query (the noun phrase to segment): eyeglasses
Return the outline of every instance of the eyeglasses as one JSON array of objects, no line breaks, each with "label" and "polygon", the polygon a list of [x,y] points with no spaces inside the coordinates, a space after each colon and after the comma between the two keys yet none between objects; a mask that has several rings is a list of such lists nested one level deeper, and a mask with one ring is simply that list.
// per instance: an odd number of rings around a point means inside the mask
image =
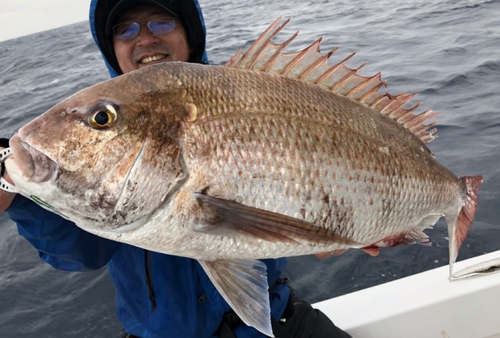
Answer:
[{"label": "eyeglasses", "polygon": [[113,33],[116,38],[125,40],[132,39],[138,36],[140,32],[141,26],[147,26],[150,31],[155,35],[164,34],[168,33],[174,30],[175,26],[175,18],[169,17],[160,17],[152,20],[145,24],[140,24],[136,22],[127,22],[116,25],[113,28]]}]

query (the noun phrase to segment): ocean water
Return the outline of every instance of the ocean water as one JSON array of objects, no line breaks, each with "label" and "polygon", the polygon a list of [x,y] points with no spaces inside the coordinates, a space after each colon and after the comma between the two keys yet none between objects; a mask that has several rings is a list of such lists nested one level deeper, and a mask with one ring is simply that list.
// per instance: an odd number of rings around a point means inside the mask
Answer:
[{"label": "ocean water", "polygon": [[[481,174],[486,179],[479,192],[479,203],[475,222],[459,253],[460,260],[500,249],[500,150],[500,96],[497,91],[500,80],[500,1],[399,1],[395,0],[367,1],[288,0],[282,1],[200,0],[206,17],[209,60],[214,64],[222,64],[240,48],[246,49],[261,32],[279,16],[292,19],[277,40],[282,42],[298,29],[301,33],[288,49],[293,52],[322,36],[324,53],[340,45],[331,62],[338,62],[354,51],[358,54],[347,63],[351,68],[369,62],[360,72],[364,75],[372,75],[380,71],[392,94],[419,93],[415,102],[423,101],[420,111],[430,108],[441,114],[436,118],[439,137],[429,145],[439,161],[459,176]],[[105,269],[86,273],[72,273],[57,271],[39,259],[37,253],[25,239],[18,235],[16,227],[4,213],[0,213],[0,337],[67,337],[98,338],[116,337],[121,329],[114,312],[114,289]],[[72,25],[0,43],[0,136],[9,137],[20,127],[58,102],[79,90],[108,78],[105,67],[91,37],[87,22]],[[299,295],[312,303],[448,264],[448,242],[445,222],[440,221],[433,230],[426,231],[434,244],[430,247],[414,246],[385,249],[375,258],[356,250],[320,261],[313,256],[290,258],[286,274]]]}]

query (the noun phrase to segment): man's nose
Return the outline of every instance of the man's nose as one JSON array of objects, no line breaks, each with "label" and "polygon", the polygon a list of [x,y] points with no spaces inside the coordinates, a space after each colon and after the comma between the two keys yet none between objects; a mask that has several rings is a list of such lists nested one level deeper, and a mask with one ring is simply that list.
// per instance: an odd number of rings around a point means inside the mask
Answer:
[{"label": "man's nose", "polygon": [[145,25],[140,27],[140,31],[138,37],[139,41],[138,41],[140,45],[144,45],[155,44],[158,40],[158,36],[153,33],[152,33],[147,25]]}]

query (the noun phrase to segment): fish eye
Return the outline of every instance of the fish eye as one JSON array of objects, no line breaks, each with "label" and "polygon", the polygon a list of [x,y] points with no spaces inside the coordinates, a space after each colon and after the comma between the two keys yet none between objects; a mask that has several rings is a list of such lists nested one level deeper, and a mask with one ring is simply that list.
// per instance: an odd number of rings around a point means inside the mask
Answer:
[{"label": "fish eye", "polygon": [[88,122],[90,126],[96,129],[106,129],[112,127],[116,121],[117,115],[116,109],[113,105],[109,104],[105,104],[103,105],[99,105],[93,109],[91,111],[88,118]]}]

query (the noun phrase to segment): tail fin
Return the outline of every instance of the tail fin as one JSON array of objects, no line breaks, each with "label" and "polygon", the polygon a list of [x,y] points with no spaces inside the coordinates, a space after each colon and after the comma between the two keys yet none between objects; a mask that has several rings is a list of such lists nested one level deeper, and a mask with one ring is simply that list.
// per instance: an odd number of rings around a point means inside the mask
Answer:
[{"label": "tail fin", "polygon": [[459,178],[466,184],[466,197],[464,206],[461,209],[455,222],[448,222],[450,247],[450,277],[452,280],[452,272],[453,264],[457,257],[459,249],[467,235],[468,231],[472,225],[476,211],[479,185],[483,182],[483,176],[465,176]]}]

